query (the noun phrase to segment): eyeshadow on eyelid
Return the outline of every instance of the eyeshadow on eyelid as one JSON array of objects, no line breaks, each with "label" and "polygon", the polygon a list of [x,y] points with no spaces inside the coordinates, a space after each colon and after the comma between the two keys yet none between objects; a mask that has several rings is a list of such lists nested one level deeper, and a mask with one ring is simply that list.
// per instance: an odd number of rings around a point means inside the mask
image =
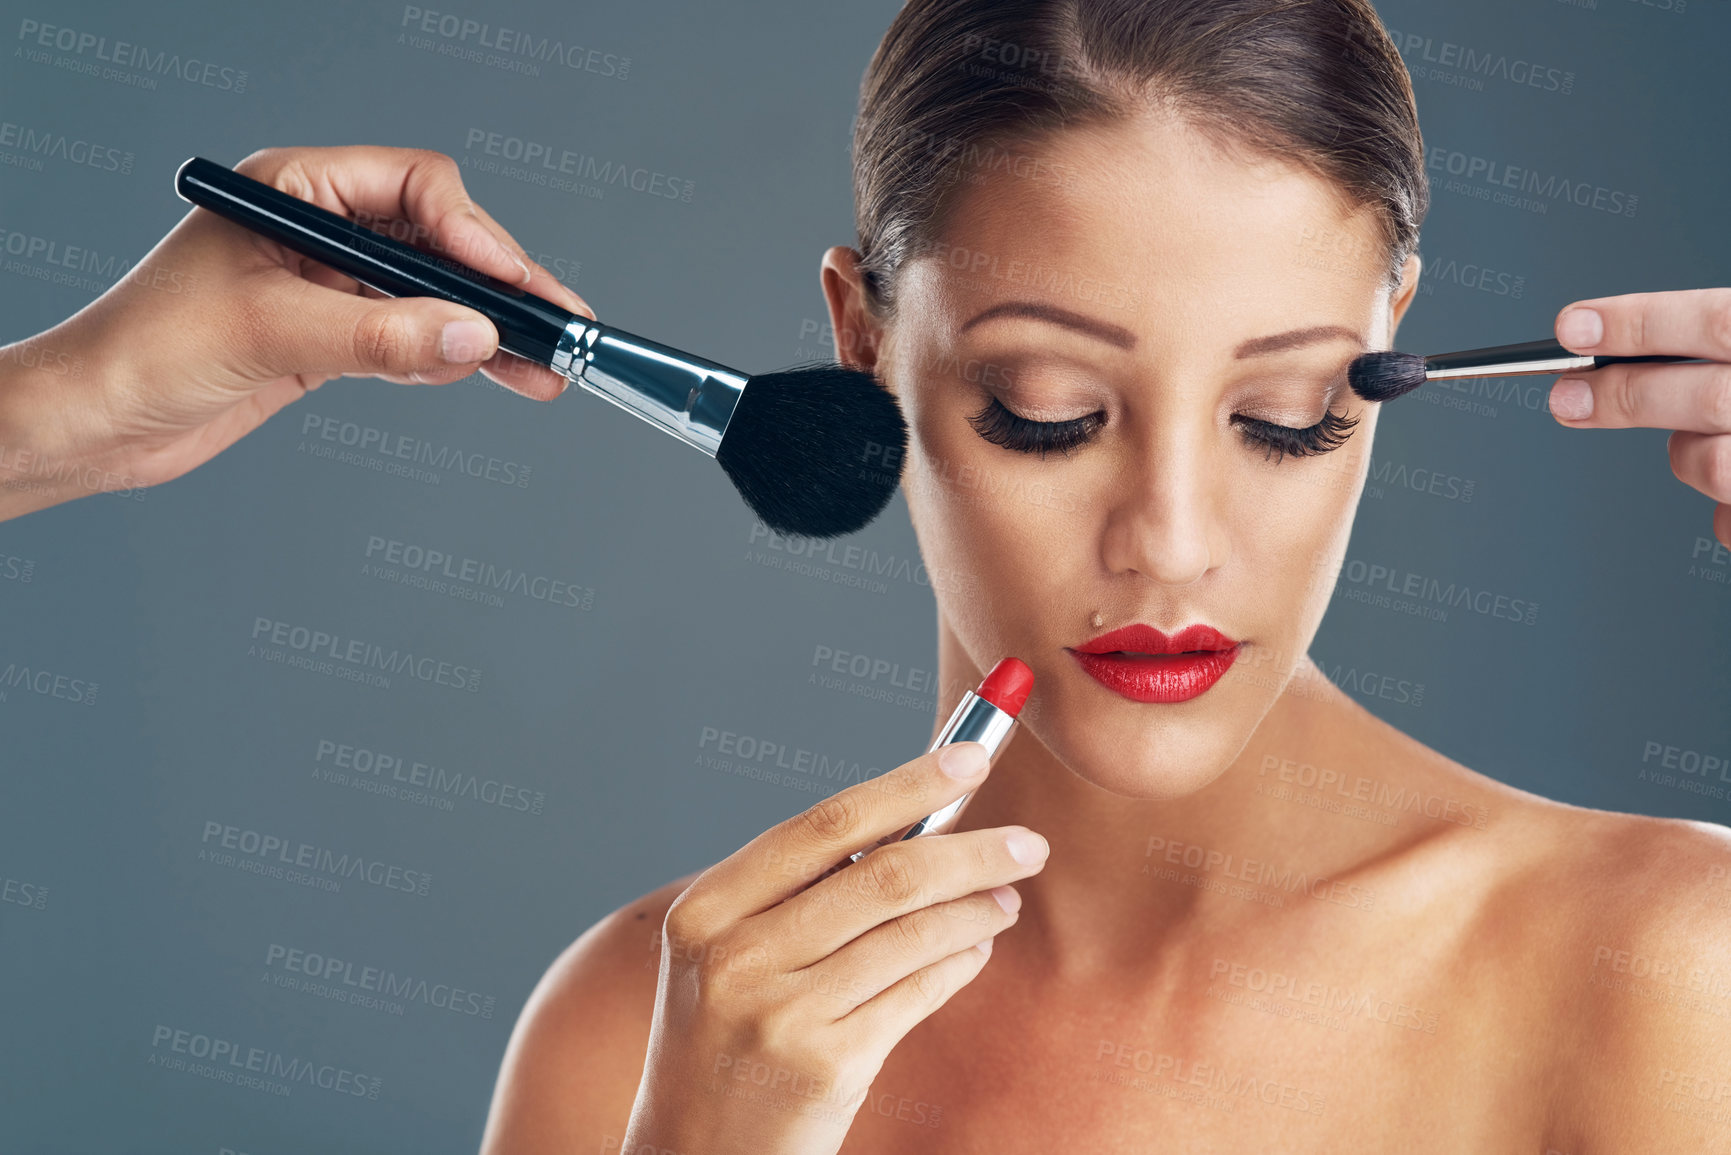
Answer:
[{"label": "eyeshadow on eyelid", "polygon": [[1106,402],[1099,398],[1057,393],[1045,393],[1010,390],[987,390],[987,394],[1026,419],[1045,422],[1064,422],[1088,416],[1107,408]]}]

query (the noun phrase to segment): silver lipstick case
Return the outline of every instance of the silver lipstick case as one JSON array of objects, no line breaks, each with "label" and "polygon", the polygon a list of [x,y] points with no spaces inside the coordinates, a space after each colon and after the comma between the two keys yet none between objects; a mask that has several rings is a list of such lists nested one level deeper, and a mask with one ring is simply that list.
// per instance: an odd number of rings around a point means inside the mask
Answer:
[{"label": "silver lipstick case", "polygon": [[[927,752],[932,752],[945,745],[965,741],[979,741],[985,748],[990,760],[1014,732],[1018,719],[968,690]],[[890,836],[850,856],[849,862],[857,862],[880,846],[926,834],[945,834],[954,824],[972,795],[971,791],[915,823],[899,836]]]},{"label": "silver lipstick case", "polygon": [[714,457],[749,377],[736,370],[577,316],[563,331],[550,364],[553,370],[642,419]]}]

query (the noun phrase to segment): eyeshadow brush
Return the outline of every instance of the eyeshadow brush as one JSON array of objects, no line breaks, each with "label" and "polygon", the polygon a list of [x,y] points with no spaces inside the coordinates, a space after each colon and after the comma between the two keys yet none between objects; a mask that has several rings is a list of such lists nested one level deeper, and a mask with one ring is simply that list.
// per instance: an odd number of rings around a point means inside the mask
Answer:
[{"label": "eyeshadow brush", "polygon": [[1470,377],[1498,377],[1587,371],[1611,364],[1649,362],[1680,362],[1700,359],[1681,356],[1608,356],[1574,353],[1552,339],[1426,356],[1390,351],[1369,352],[1358,357],[1348,366],[1348,381],[1355,393],[1367,401],[1385,401],[1394,399],[1430,381]]}]

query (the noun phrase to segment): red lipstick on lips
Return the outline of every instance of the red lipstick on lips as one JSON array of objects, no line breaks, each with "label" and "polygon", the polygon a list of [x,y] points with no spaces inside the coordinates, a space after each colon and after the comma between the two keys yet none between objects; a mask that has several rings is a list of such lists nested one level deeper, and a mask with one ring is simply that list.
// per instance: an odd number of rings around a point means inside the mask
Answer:
[{"label": "red lipstick on lips", "polygon": [[1069,650],[1086,672],[1105,687],[1135,701],[1147,703],[1178,703],[1198,696],[1211,687],[1233,663],[1240,644],[1207,625],[1195,624],[1170,637],[1150,625],[1134,624],[1109,632]]}]

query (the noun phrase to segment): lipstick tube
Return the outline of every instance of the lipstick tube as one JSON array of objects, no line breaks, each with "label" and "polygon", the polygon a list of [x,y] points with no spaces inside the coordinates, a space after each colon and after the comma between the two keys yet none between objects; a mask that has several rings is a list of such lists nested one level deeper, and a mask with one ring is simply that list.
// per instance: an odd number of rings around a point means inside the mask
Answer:
[{"label": "lipstick tube", "polygon": [[[985,748],[990,760],[1015,732],[1019,714],[1032,688],[1033,676],[1031,669],[1018,659],[1009,657],[1000,661],[983,680],[977,690],[967,691],[927,752],[955,742],[979,741]],[[972,795],[971,791],[908,827],[904,833],[890,836],[850,856],[848,863],[857,862],[880,846],[926,834],[945,833],[954,825]]]}]

